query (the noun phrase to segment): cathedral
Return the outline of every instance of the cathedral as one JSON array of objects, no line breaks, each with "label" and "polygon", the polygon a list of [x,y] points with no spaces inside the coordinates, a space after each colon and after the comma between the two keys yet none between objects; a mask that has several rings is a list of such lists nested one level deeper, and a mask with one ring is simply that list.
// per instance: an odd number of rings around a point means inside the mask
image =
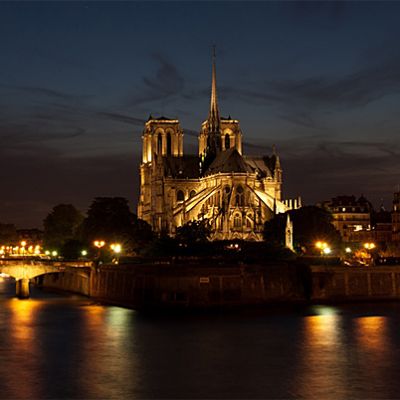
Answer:
[{"label": "cathedral", "polygon": [[238,119],[220,117],[217,96],[215,54],[212,63],[212,77],[210,106],[207,119],[202,123],[198,139],[199,146],[197,155],[184,155],[183,144],[184,133],[177,119],[171,119],[164,117],[156,118],[150,117],[145,125],[142,137],[143,144],[142,157],[140,168],[140,197],[138,205],[138,217],[149,223],[155,232],[164,232],[172,236],[176,233],[177,228],[191,221],[202,219],[207,219],[211,225],[212,233],[211,240],[224,240],[239,239],[260,241],[262,237],[264,223],[273,218],[274,214],[300,207],[300,199],[281,200],[282,171],[279,157],[274,148],[272,156],[251,157],[242,154],[242,133]]}]

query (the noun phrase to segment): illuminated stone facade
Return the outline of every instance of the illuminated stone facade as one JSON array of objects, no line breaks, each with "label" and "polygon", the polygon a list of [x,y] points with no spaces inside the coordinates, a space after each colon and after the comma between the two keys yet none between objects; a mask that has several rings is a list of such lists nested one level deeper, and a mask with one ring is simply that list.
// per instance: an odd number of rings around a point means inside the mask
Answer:
[{"label": "illuminated stone facade", "polygon": [[371,229],[371,221],[372,205],[367,199],[362,196],[357,199],[355,196],[338,196],[328,201],[324,202],[320,205],[331,213],[333,219],[332,223],[341,235],[344,242],[353,242],[362,243],[373,239],[373,233]]},{"label": "illuminated stone facade", "polygon": [[150,224],[156,232],[165,232],[174,236],[177,228],[190,221],[206,218],[210,221],[212,228],[212,239],[217,240],[241,239],[250,240],[261,240],[264,223],[278,213],[300,207],[300,200],[281,201],[282,170],[279,158],[275,151],[271,156],[257,157],[247,157],[242,154],[242,133],[238,119],[220,118],[217,97],[215,58],[212,67],[212,82],[210,108],[207,120],[203,122],[199,136],[199,150],[197,155],[183,155],[183,132],[178,120],[166,118],[151,118],[146,122],[142,138],[143,142],[142,161],[140,168],[141,183],[138,216]]}]

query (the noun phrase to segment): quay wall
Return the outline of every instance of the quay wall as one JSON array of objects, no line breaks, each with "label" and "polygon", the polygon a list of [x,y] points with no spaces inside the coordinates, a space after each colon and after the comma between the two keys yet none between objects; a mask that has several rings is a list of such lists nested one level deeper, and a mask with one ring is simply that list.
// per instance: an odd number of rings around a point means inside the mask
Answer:
[{"label": "quay wall", "polygon": [[252,304],[260,304],[276,301],[301,301],[305,298],[304,287],[304,268],[286,264],[277,264],[265,266],[249,265],[225,265],[221,266],[160,264],[152,265],[106,265],[99,267],[92,267],[89,279],[83,276],[75,275],[71,272],[45,275],[37,283],[47,288],[84,294],[100,301],[136,308],[181,307],[199,307],[232,306]]},{"label": "quay wall", "polygon": [[81,294],[86,296],[90,296],[90,283],[91,273],[90,269],[86,268],[89,271],[85,273],[78,273],[74,271],[68,272],[54,273],[38,276],[40,277],[35,278],[35,282],[38,286],[42,286],[46,288],[62,291],[72,292],[74,293]]},{"label": "quay wall", "polygon": [[346,301],[369,300],[400,300],[400,266],[379,266],[359,268],[351,268],[344,266],[311,266],[312,288],[312,292],[311,299],[317,301]]},{"label": "quay wall", "polygon": [[293,263],[268,265],[223,265],[219,266],[162,264],[158,265],[118,265],[93,267],[88,275],[69,272],[45,275],[41,279],[41,283],[44,287],[78,293],[88,296],[100,301],[139,309],[144,308],[198,308],[264,304],[278,302],[316,302],[400,300],[400,267],[396,266],[361,268],[357,269],[341,266],[309,266]]}]

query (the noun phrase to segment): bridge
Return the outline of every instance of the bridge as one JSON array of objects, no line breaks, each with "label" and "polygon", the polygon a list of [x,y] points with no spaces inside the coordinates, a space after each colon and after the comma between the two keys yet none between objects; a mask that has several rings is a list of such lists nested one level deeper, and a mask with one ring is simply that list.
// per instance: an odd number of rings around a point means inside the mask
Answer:
[{"label": "bridge", "polygon": [[3,273],[15,279],[16,281],[16,296],[22,299],[29,298],[30,294],[29,284],[30,280],[41,275],[52,273],[72,272],[73,273],[82,274],[88,277],[90,273],[87,268],[92,266],[92,262],[88,261],[64,262],[45,260],[33,260],[21,258],[19,259],[0,259],[0,273]]}]

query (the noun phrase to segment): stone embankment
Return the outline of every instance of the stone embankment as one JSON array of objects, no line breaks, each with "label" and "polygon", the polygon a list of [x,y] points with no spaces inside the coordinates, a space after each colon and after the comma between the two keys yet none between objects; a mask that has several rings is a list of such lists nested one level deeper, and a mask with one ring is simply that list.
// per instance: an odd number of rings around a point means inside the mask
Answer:
[{"label": "stone embankment", "polygon": [[375,267],[358,269],[341,266],[309,266],[293,263],[277,263],[269,265],[205,265],[163,264],[119,265],[92,267],[90,277],[66,272],[42,276],[37,282],[45,287],[84,294],[102,302],[117,304],[137,309],[166,307],[179,308],[188,308],[219,307],[245,305],[258,305],[279,302],[345,302],[365,300],[400,300],[400,266]]}]

